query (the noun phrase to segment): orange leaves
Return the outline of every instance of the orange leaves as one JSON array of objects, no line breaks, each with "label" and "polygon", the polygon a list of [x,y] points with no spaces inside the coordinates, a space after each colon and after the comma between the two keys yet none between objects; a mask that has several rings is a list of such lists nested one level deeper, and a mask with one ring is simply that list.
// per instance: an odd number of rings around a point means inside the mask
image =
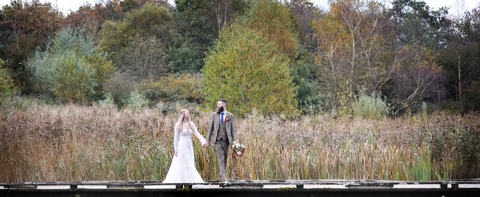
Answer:
[{"label": "orange leaves", "polygon": [[340,107],[341,112],[349,112],[348,107],[353,101],[356,94],[362,86],[366,87],[370,87],[369,91],[379,91],[380,86],[391,79],[392,72],[394,72],[395,63],[389,62],[385,62],[388,58],[384,57],[389,54],[388,46],[385,41],[385,37],[388,36],[383,30],[386,19],[384,14],[382,5],[368,2],[353,0],[336,0],[331,3],[331,9],[321,18],[317,18],[312,24],[315,30],[315,36],[318,40],[320,51],[314,61],[319,65],[319,72],[322,78],[322,85],[329,88],[326,92],[332,93],[335,106]]}]

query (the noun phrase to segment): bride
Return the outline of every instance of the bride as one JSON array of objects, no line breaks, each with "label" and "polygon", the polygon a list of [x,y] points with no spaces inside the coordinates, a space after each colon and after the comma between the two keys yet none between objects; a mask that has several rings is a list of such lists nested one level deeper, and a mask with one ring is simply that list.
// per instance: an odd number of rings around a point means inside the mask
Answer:
[{"label": "bride", "polygon": [[196,127],[192,121],[191,123],[190,115],[189,111],[183,108],[180,113],[178,121],[175,125],[174,144],[175,155],[172,160],[171,166],[163,183],[202,183],[204,182],[202,178],[196,169],[194,159],[194,155],[192,141],[192,133],[196,136],[199,141],[204,145],[206,141],[199,133]]}]

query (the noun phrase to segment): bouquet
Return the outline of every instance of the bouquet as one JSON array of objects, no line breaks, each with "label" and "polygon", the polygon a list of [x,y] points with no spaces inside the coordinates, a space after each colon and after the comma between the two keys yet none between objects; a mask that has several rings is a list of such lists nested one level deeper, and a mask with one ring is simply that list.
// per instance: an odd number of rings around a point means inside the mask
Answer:
[{"label": "bouquet", "polygon": [[242,156],[245,150],[245,149],[244,145],[240,143],[236,140],[235,140],[232,145],[233,154],[232,155],[233,157],[237,157]]}]

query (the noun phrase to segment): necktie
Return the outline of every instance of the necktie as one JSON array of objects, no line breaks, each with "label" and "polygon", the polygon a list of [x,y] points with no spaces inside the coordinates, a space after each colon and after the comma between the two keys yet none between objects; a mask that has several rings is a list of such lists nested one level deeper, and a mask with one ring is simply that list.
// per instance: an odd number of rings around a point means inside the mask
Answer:
[{"label": "necktie", "polygon": [[221,122],[224,123],[224,118],[223,120],[224,113],[222,111],[221,116]]}]

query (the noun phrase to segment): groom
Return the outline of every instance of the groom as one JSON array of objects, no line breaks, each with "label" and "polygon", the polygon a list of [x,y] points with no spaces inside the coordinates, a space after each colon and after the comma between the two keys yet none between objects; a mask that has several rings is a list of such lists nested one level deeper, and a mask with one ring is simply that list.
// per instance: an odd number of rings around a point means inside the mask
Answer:
[{"label": "groom", "polygon": [[235,140],[234,117],[232,113],[226,111],[227,100],[223,99],[219,99],[217,103],[217,111],[212,115],[212,119],[210,124],[210,128],[207,137],[207,141],[204,146],[209,147],[211,141],[214,145],[220,170],[219,178],[219,182],[226,182],[226,167],[229,147],[231,143]]}]

